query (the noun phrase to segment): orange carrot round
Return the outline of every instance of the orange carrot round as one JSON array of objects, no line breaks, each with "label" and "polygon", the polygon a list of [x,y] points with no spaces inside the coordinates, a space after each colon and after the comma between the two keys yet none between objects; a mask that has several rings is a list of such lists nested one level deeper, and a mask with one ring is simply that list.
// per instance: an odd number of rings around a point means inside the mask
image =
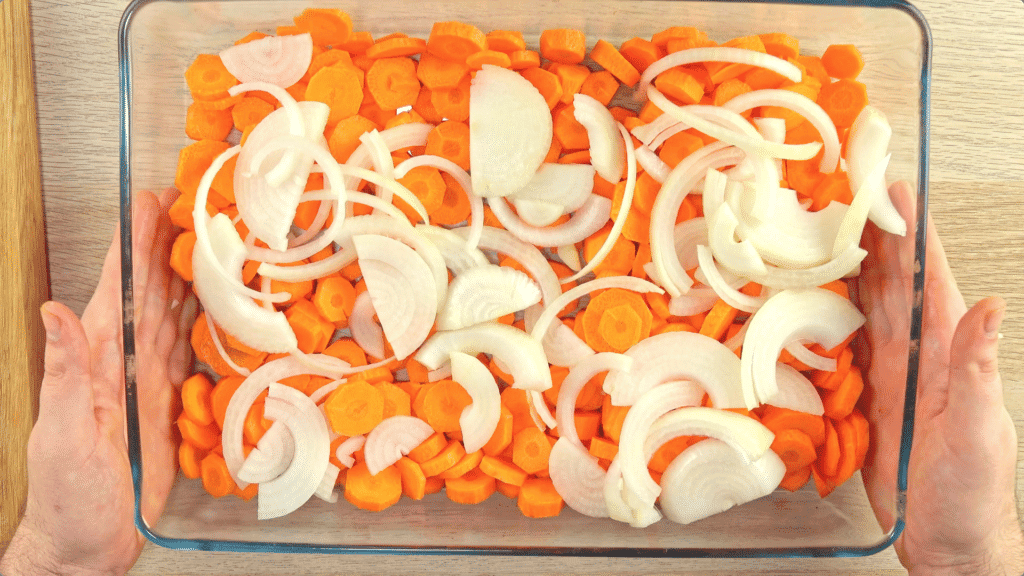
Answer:
[{"label": "orange carrot round", "polygon": [[204,489],[213,497],[218,498],[231,494],[238,488],[231,476],[226,463],[223,457],[217,454],[211,453],[204,458],[201,463],[201,476]]},{"label": "orange carrot round", "polygon": [[483,473],[479,470],[474,470],[459,477],[445,480],[445,491],[448,498],[454,502],[462,504],[477,504],[486,500],[496,491],[495,479]]},{"label": "orange carrot round", "polygon": [[487,39],[485,34],[476,27],[470,24],[454,21],[435,22],[427,41],[427,51],[443,59],[464,63],[469,55],[487,48]]},{"label": "orange carrot round", "polygon": [[520,488],[517,500],[517,504],[521,512],[526,516],[532,518],[540,518],[557,516],[565,504],[549,478],[529,478]]},{"label": "orange carrot round", "polygon": [[382,392],[369,383],[359,380],[350,380],[337,388],[328,398],[324,405],[325,412],[333,430],[339,434],[353,436],[369,433],[383,418],[384,399]]},{"label": "orange carrot round", "polygon": [[344,497],[351,503],[361,509],[372,511],[381,511],[395,504],[400,500],[402,493],[402,476],[400,471],[392,464],[375,475],[371,475],[365,462],[359,462],[349,469],[346,475]]},{"label": "orange carrot round", "polygon": [[576,29],[562,28],[564,29],[550,29],[542,32],[540,38],[540,55],[553,62],[564,64],[577,64],[582,61],[586,53],[586,42],[584,33]]}]

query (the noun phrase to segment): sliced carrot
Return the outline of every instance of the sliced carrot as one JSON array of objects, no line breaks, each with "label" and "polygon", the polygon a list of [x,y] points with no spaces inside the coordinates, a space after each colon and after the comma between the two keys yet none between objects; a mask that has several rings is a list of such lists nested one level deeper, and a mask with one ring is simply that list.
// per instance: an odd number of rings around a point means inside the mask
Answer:
[{"label": "sliced carrot", "polygon": [[529,474],[534,474],[547,468],[551,447],[544,432],[534,426],[522,430],[515,434],[513,441],[513,455],[512,460],[514,464]]},{"label": "sliced carrot", "polygon": [[336,433],[348,436],[354,436],[368,433],[383,419],[384,399],[383,393],[371,384],[360,380],[351,380],[341,385],[329,396],[324,404],[324,409],[329,423]]},{"label": "sliced carrot", "polygon": [[[594,270],[598,273],[606,271],[619,275],[626,275],[631,271],[636,253],[636,246],[626,238],[620,236],[613,244],[612,248],[603,261]],[[611,226],[607,225],[584,241],[584,258],[588,261],[592,260],[605,242],[611,232]],[[618,210],[613,203],[612,216],[616,214]]]},{"label": "sliced carrot", "polygon": [[575,109],[573,105],[567,105],[555,109],[553,116],[553,132],[564,150],[580,150],[589,148],[589,140],[586,129],[575,119],[574,114]]},{"label": "sliced carrot", "polygon": [[432,223],[436,224],[452,226],[468,220],[471,214],[471,208],[469,199],[462,187],[455,179],[446,173],[440,174],[446,185],[442,205],[431,214]]},{"label": "sliced carrot", "polygon": [[343,120],[357,114],[363,102],[363,81],[361,72],[351,66],[333,66],[323,68],[313,75],[308,84],[305,95],[306,100],[321,102],[329,106],[330,110],[327,126],[334,126]]},{"label": "sliced carrot", "polygon": [[312,302],[318,312],[325,320],[336,324],[342,321],[346,323],[353,310],[356,297],[355,291],[351,283],[341,276],[331,276],[317,280]]},{"label": "sliced carrot", "polygon": [[526,49],[526,45],[522,32],[518,31],[500,30],[493,30],[486,34],[487,49],[507,53],[511,53]]},{"label": "sliced carrot", "polygon": [[574,95],[580,92],[584,83],[591,73],[590,69],[582,65],[573,65],[552,63],[548,69],[549,71],[554,73],[558,76],[562,89],[562,95],[561,100],[563,104],[573,104]]},{"label": "sliced carrot", "polygon": [[454,502],[464,504],[477,504],[486,500],[496,491],[496,484],[494,478],[485,474],[478,469],[458,477],[445,480],[445,489],[447,497]]},{"label": "sliced carrot", "polygon": [[401,457],[394,465],[401,475],[401,479],[402,493],[414,500],[420,500],[425,496],[427,479],[419,465],[408,457]]},{"label": "sliced carrot", "polygon": [[182,414],[177,421],[177,425],[181,434],[183,439],[191,443],[198,448],[205,451],[213,450],[220,442],[220,431],[217,426],[212,423],[208,424],[201,424],[189,418],[186,414]]},{"label": "sliced carrot", "polygon": [[529,518],[540,518],[557,516],[565,504],[549,478],[529,478],[520,488],[517,500],[517,504],[521,512]]},{"label": "sliced carrot", "polygon": [[607,107],[615,95],[620,85],[618,80],[607,70],[602,70],[589,74],[580,89],[580,93],[592,97],[603,105]]},{"label": "sliced carrot", "polygon": [[511,445],[513,437],[513,413],[504,402],[502,402],[499,420],[495,430],[487,443],[483,446],[482,450],[486,456],[495,456],[503,452],[507,447]]},{"label": "sliced carrot", "polygon": [[231,111],[224,110],[207,109],[195,102],[187,108],[185,129],[186,135],[193,140],[224,140],[230,132],[233,125]]},{"label": "sliced carrot", "polygon": [[431,94],[431,102],[438,114],[449,120],[465,122],[469,119],[469,106],[471,78],[467,76],[461,80],[457,86],[449,88],[441,88],[433,90]]},{"label": "sliced carrot", "polygon": [[439,477],[446,480],[461,477],[478,467],[483,457],[483,452],[479,450],[472,453],[467,453],[457,462],[449,468],[436,475]]},{"label": "sliced carrot", "polygon": [[726,331],[732,324],[737,314],[738,310],[719,299],[715,303],[705,318],[700,331],[702,335],[708,336],[717,340],[721,340]]},{"label": "sliced carrot", "polygon": [[273,105],[259,98],[251,97],[247,97],[231,108],[231,115],[235,128],[242,132],[255,126],[274,110]]},{"label": "sliced carrot", "polygon": [[253,31],[248,34],[235,42],[234,45],[240,45],[244,44],[267,37],[267,34],[257,31]]},{"label": "sliced carrot", "polygon": [[839,457],[836,473],[832,479],[837,486],[842,484],[847,480],[852,477],[858,468],[857,464],[859,447],[858,440],[858,432],[852,419],[848,417],[836,422],[835,427],[839,444]]},{"label": "sliced carrot", "polygon": [[185,72],[185,80],[194,99],[199,100],[216,100],[225,98],[229,96],[227,92],[230,88],[238,84],[238,81],[225,67],[219,55],[199,54]]},{"label": "sliced carrot", "polygon": [[444,59],[462,63],[466,61],[467,57],[476,52],[486,49],[487,45],[487,39],[483,32],[471,24],[454,21],[447,22],[435,22],[428,37],[427,46],[428,51]]},{"label": "sliced carrot", "polygon": [[838,434],[830,419],[825,419],[826,433],[826,438],[824,443],[818,448],[816,468],[825,476],[830,477],[835,476],[838,469],[838,465],[840,456],[840,447]]},{"label": "sliced carrot", "polygon": [[695,104],[699,102],[704,93],[704,87],[693,75],[677,67],[669,70],[659,75],[654,82],[656,88],[671,98],[682,104]]},{"label": "sliced carrot", "polygon": [[826,111],[837,128],[844,128],[852,126],[853,122],[868,103],[866,86],[862,83],[855,80],[841,79],[821,88],[816,102]]},{"label": "sliced carrot", "polygon": [[[465,170],[469,170],[469,128],[467,124],[459,121],[449,120],[436,125],[428,134],[426,144],[425,153],[442,157],[450,160]],[[466,196],[462,192],[460,196]]]},{"label": "sliced carrot", "polygon": [[465,63],[444,59],[428,52],[420,57],[417,68],[417,77],[423,85],[432,90],[455,87],[469,73],[469,68]]},{"label": "sliced carrot", "polygon": [[650,41],[663,49],[671,39],[707,39],[706,33],[694,27],[675,26],[663,30],[653,35]]},{"label": "sliced carrot", "polygon": [[797,471],[810,465],[817,457],[814,444],[810,436],[801,430],[793,429],[786,429],[775,432],[775,438],[771,446],[772,450],[776,452],[786,465],[787,471]]},{"label": "sliced carrot", "polygon": [[435,433],[422,442],[422,443],[408,453],[407,456],[415,462],[421,465],[425,462],[437,456],[448,445],[448,441],[442,433]]},{"label": "sliced carrot", "polygon": [[345,43],[351,34],[352,30],[352,22],[350,16],[342,10],[325,8],[307,8],[298,16],[294,18],[295,24],[301,31],[311,33],[314,44],[324,46],[333,46]]},{"label": "sliced carrot", "polygon": [[663,473],[672,461],[695,441],[695,437],[687,436],[680,436],[670,440],[661,446],[651,457],[648,463],[648,468],[655,472]]},{"label": "sliced carrot", "polygon": [[237,376],[225,376],[219,380],[213,389],[210,394],[211,411],[218,427],[223,428],[224,421],[226,412],[230,399],[238,388],[244,382],[244,378]]},{"label": "sliced carrot", "polygon": [[169,265],[184,281],[191,282],[193,279],[192,259],[196,238],[196,233],[192,231],[184,231],[177,236],[172,246]]},{"label": "sliced carrot", "polygon": [[828,392],[822,397],[826,415],[834,420],[841,420],[847,417],[853,410],[864,388],[864,384],[860,368],[856,366],[852,366],[837,389]]},{"label": "sliced carrot", "polygon": [[814,446],[820,446],[826,441],[826,425],[823,417],[779,407],[766,405],[761,416],[761,423],[766,427],[776,433],[789,429],[799,430],[808,435]]},{"label": "sliced carrot", "polygon": [[[445,191],[447,187],[438,169],[430,166],[420,166],[412,169],[398,181],[417,197],[422,203],[428,214],[432,213],[438,209],[443,203]],[[400,198],[396,198],[394,203],[413,223],[423,220],[412,207]]]},{"label": "sliced carrot", "polygon": [[206,374],[198,373],[184,380],[181,389],[183,412],[193,421],[202,425],[210,425],[215,421],[210,401],[210,394],[214,388]]},{"label": "sliced carrot", "polygon": [[853,44],[835,44],[829,46],[821,57],[821,61],[829,76],[833,78],[852,80],[856,78],[864,67],[863,57],[858,49]]},{"label": "sliced carrot", "polygon": [[459,419],[463,410],[473,401],[462,386],[452,380],[440,380],[422,393],[424,396],[422,406],[424,420],[437,432],[452,432],[460,430]]},{"label": "sliced carrot", "polygon": [[610,439],[615,443],[618,443],[622,427],[626,414],[629,410],[629,406],[616,406],[611,404],[611,395],[607,395],[604,399],[602,407],[602,428],[604,436]]},{"label": "sliced carrot", "polygon": [[338,65],[346,65],[355,68],[350,53],[343,49],[330,49],[314,55],[308,68],[306,73],[300,81],[308,83],[317,72],[323,68]]},{"label": "sliced carrot", "polygon": [[830,75],[826,70],[821,59],[816,56],[798,56],[790,60],[803,66],[809,76],[817,80],[822,87],[826,86],[832,82]]},{"label": "sliced carrot", "polygon": [[437,455],[425,461],[420,463],[425,475],[429,477],[436,476],[455,465],[466,455],[463,445],[457,441],[451,441],[448,445],[441,450]]},{"label": "sliced carrot", "polygon": [[599,39],[590,53],[590,58],[624,84],[628,86],[632,86],[639,82],[640,74],[638,70],[613,45],[602,39]]},{"label": "sliced carrot", "polygon": [[799,40],[785,33],[766,33],[759,36],[768,54],[786,60],[797,57],[799,53]]},{"label": "sliced carrot", "polygon": [[794,492],[806,485],[811,476],[812,466],[806,466],[804,468],[787,472],[780,483],[779,487],[789,491]]},{"label": "sliced carrot", "polygon": [[692,153],[704,146],[703,140],[697,136],[686,131],[683,131],[673,135],[664,142],[661,147],[658,154],[661,159],[672,168]]},{"label": "sliced carrot", "polygon": [[855,408],[847,418],[853,425],[857,440],[857,446],[855,462],[855,468],[858,469],[862,468],[865,462],[867,453],[870,446],[870,424],[864,415],[856,408]]},{"label": "sliced carrot", "polygon": [[520,71],[540,66],[540,56],[538,52],[531,50],[521,50],[509,53],[510,63],[510,69]]},{"label": "sliced carrot", "polygon": [[346,475],[344,497],[351,503],[357,507],[365,510],[378,511],[388,508],[398,502],[401,498],[403,486],[401,473],[395,465],[388,466],[375,475],[371,475],[365,462],[359,462],[349,469]]},{"label": "sliced carrot", "polygon": [[201,476],[204,489],[213,497],[218,498],[231,494],[236,490],[237,486],[230,473],[223,457],[217,454],[210,453],[201,461]]},{"label": "sliced carrot", "polygon": [[561,29],[549,29],[542,32],[540,38],[540,53],[545,59],[562,64],[578,64],[583,60],[586,54],[586,40],[583,32],[576,29],[563,28]]},{"label": "sliced carrot", "polygon": [[652,64],[659,59],[664,56],[663,50],[654,43],[638,37],[627,40],[620,46],[619,51],[624,58],[639,72],[643,72]]},{"label": "sliced carrot", "polygon": [[735,97],[751,91],[751,87],[741,80],[734,78],[721,83],[717,86],[712,94],[712,104],[716,106],[721,106]]},{"label": "sliced carrot", "polygon": [[319,314],[315,305],[307,299],[303,298],[297,301],[285,311],[285,315],[298,340],[298,346],[301,351],[308,354],[322,352],[327,346],[334,332],[334,325]]},{"label": "sliced carrot", "polygon": [[519,73],[532,84],[533,84],[544,98],[548,106],[549,110],[553,110],[556,104],[560,102],[562,95],[562,89],[561,82],[557,75],[541,68],[528,68]]},{"label": "sliced carrot", "polygon": [[486,49],[474,53],[468,56],[465,64],[473,70],[481,70],[484,65],[491,65],[503,68],[511,68],[511,60],[508,54],[494,50]]},{"label": "sliced carrot", "polygon": [[606,290],[591,298],[586,315],[583,321],[585,338],[589,345],[597,351],[622,353],[630,347],[649,336],[653,317],[642,296],[633,292],[621,289]]},{"label": "sliced carrot", "polygon": [[[731,78],[734,78],[750,70],[751,66],[739,64],[716,63],[712,62],[705,65],[712,78],[713,84],[719,84]],[[751,35],[732,39],[722,44],[723,47],[732,47],[766,53],[766,49],[763,42],[759,36]]]},{"label": "sliced carrot", "polygon": [[179,466],[184,476],[190,479],[197,479],[201,477],[201,462],[206,457],[207,452],[186,441],[182,441],[178,449],[178,456]]},{"label": "sliced carrot", "polygon": [[361,115],[353,115],[338,122],[331,133],[328,143],[332,156],[340,163],[344,163],[360,144],[359,138],[362,134],[380,128],[377,124]]},{"label": "sliced carrot", "polygon": [[367,359],[364,351],[351,338],[342,338],[330,344],[324,351],[324,354],[336,357],[356,367],[367,365]]},{"label": "sliced carrot", "polygon": [[782,86],[787,80],[787,78],[771,70],[764,68],[755,68],[738,77],[753,90],[770,89],[776,89]]},{"label": "sliced carrot", "polygon": [[401,388],[393,383],[387,382],[379,382],[373,385],[382,392],[384,400],[383,419],[398,415],[403,416],[411,416],[411,399],[409,394]]},{"label": "sliced carrot", "polygon": [[366,74],[366,87],[375,102],[382,110],[389,111],[395,110],[404,106],[411,106],[416,100],[420,90],[420,83],[416,76],[416,65],[412,59],[405,57],[376,59]]},{"label": "sliced carrot", "polygon": [[175,180],[175,186],[182,194],[195,197],[200,180],[212,163],[214,159],[230,147],[227,142],[208,140],[200,140],[182,148],[179,154],[179,160]]},{"label": "sliced carrot", "polygon": [[606,438],[600,436],[596,436],[590,440],[589,451],[592,455],[600,459],[611,460],[617,455],[618,449],[618,445],[614,442]]},{"label": "sliced carrot", "polygon": [[397,57],[405,57],[423,53],[426,49],[426,41],[420,38],[402,37],[396,37],[379,40],[371,46],[365,52],[366,56],[373,59]]},{"label": "sliced carrot", "polygon": [[822,473],[818,465],[811,466],[811,471],[814,482],[820,498],[825,498],[838,486],[833,481],[831,477]]},{"label": "sliced carrot", "polygon": [[518,497],[520,490],[520,486],[506,483],[496,480],[496,491],[510,499],[515,499]]},{"label": "sliced carrot", "polygon": [[529,476],[524,470],[513,463],[490,455],[485,455],[481,460],[479,467],[482,472],[501,482],[517,486],[521,486]]}]

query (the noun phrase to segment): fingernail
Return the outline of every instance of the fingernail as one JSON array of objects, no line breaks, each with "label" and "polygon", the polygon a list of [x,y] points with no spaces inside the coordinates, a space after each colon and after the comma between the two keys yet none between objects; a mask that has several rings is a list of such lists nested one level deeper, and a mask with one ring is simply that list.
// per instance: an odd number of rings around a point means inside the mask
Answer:
[{"label": "fingernail", "polygon": [[49,310],[50,303],[44,303],[40,310],[42,320],[48,341],[53,342],[57,342],[61,339],[62,323],[58,316]]},{"label": "fingernail", "polygon": [[984,329],[988,338],[995,338],[997,335],[1003,318],[1005,314],[1005,307],[1000,307],[990,311],[986,315],[984,321]]}]

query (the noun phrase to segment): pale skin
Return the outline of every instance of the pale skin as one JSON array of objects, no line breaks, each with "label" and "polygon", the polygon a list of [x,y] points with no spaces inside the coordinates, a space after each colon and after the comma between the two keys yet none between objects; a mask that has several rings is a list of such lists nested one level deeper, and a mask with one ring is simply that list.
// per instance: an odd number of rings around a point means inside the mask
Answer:
[{"label": "pale skin", "polygon": [[[906,529],[895,545],[899,558],[911,574],[1024,574],[1024,548],[1015,501],[1016,434],[1004,404],[996,357],[998,329],[1006,307],[1001,298],[985,298],[968,310],[953,278],[940,243],[929,218],[926,299],[916,431],[910,467]],[[29,498],[24,518],[0,565],[2,574],[123,574],[136,562],[145,542],[134,526],[134,499],[125,438],[120,312],[120,269],[116,237],[96,292],[80,321],[63,305],[48,302],[41,311],[47,330],[46,371],[40,394],[40,415],[29,444]],[[133,231],[136,278],[147,278],[135,286],[138,382],[146,472],[143,515],[151,524],[160,516],[177,470],[172,420],[178,411],[177,388],[184,378],[190,351],[185,336],[194,315],[171,303],[182,300],[183,287],[167,266],[173,233],[165,212],[175,194],[169,190],[158,199],[147,192],[136,197]],[[887,529],[893,524],[893,493],[909,332],[913,247],[910,234],[904,239],[882,234],[870,224],[863,243],[870,253],[854,293],[869,320],[865,338],[858,345],[858,356],[867,368],[865,405],[875,442],[863,475],[879,522]],[[910,187],[901,182],[890,189],[895,203],[913,230],[913,202]]]}]

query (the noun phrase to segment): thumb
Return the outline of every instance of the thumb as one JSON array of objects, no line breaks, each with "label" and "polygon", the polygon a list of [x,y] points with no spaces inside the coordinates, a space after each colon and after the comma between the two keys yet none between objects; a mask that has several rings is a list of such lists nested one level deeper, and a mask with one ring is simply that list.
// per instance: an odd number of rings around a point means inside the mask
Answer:
[{"label": "thumb", "polygon": [[950,374],[948,406],[962,417],[961,422],[978,424],[993,420],[994,411],[1003,408],[1003,391],[997,360],[999,327],[1005,314],[1006,302],[998,297],[989,297],[978,302],[959,320],[953,335],[950,353]]},{"label": "thumb", "polygon": [[46,334],[44,374],[40,389],[39,420],[45,422],[60,423],[63,428],[77,431],[83,429],[76,426],[83,420],[94,420],[94,404],[90,365],[90,350],[85,331],[78,317],[65,305],[50,301],[43,304],[40,311]]}]

